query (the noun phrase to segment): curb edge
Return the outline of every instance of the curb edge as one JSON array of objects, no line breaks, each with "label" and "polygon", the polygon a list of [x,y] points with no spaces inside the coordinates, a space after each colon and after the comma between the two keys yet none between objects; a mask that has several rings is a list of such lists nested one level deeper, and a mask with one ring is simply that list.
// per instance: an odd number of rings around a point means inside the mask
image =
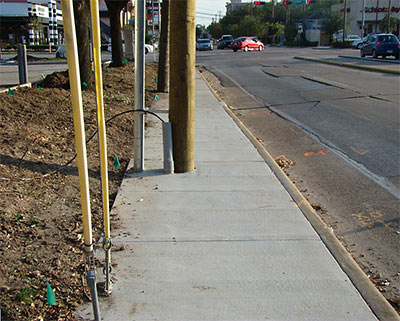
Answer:
[{"label": "curb edge", "polygon": [[344,63],[338,62],[319,59],[311,58],[307,57],[295,56],[294,59],[302,60],[306,61],[317,62],[332,65],[336,65],[342,67],[352,68],[355,69],[359,69],[376,72],[380,72],[399,75],[400,71],[396,70],[386,69],[373,67],[371,66],[365,66],[357,65],[349,63]]},{"label": "curb edge", "polygon": [[351,255],[347,251],[335,235],[331,231],[315,211],[307,200],[277,164],[271,155],[267,150],[233,112],[225,103],[200,72],[200,75],[215,96],[223,105],[225,110],[253,145],[295,202],[306,218],[310,223],[334,258],[364,299],[379,320],[387,320],[400,321],[400,317],[395,310],[386,299],[373,284]]}]

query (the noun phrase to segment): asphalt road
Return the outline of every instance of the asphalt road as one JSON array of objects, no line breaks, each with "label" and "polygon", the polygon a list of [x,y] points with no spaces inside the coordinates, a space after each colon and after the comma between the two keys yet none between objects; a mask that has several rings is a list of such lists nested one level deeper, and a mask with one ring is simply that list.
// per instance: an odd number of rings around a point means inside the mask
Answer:
[{"label": "asphalt road", "polygon": [[[34,53],[28,52],[27,54],[36,58],[44,59],[40,61],[28,62],[28,82],[36,82],[44,78],[45,76],[54,72],[64,71],[68,69],[67,63],[67,59],[59,59],[55,60],[55,54],[43,53]],[[11,87],[19,84],[18,66],[16,61],[11,59],[16,57],[16,53],[11,53],[9,54],[2,54],[0,61],[0,87]],[[102,60],[107,61],[111,60],[111,53],[103,52],[102,55]],[[153,53],[150,53],[145,56],[145,62],[152,62],[154,58]],[[155,55],[156,62],[158,59],[158,52]],[[46,59],[50,59],[47,62]]]},{"label": "asphalt road", "polygon": [[203,65],[220,79],[224,87],[220,89],[224,100],[274,157],[294,161],[295,165],[288,169],[287,173],[355,258],[360,265],[377,283],[388,299],[394,301],[400,297],[399,227],[400,211],[399,201],[400,193],[400,79],[397,75],[346,68],[294,59],[295,56],[306,56],[399,70],[400,65],[386,62],[345,58],[338,58],[339,55],[358,56],[358,51],[352,50],[267,48],[264,52],[234,53],[229,50],[197,53],[197,65]]}]

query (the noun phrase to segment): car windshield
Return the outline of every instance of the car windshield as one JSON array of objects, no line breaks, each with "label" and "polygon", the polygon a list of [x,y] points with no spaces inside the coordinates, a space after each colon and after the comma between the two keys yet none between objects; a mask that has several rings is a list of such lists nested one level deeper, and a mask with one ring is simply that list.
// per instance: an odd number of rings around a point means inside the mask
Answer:
[{"label": "car windshield", "polygon": [[241,38],[238,38],[234,41],[243,41],[247,38],[243,37],[239,37]]},{"label": "car windshield", "polygon": [[207,39],[203,39],[205,40],[199,40],[196,42],[200,43],[204,43],[202,44],[208,43],[212,42],[211,41]]},{"label": "car windshield", "polygon": [[397,42],[397,40],[395,36],[393,35],[380,35],[382,36],[378,36],[378,41],[385,42]]},{"label": "car windshield", "polygon": [[231,40],[234,38],[231,36],[223,36],[223,38],[221,39],[226,40]]}]

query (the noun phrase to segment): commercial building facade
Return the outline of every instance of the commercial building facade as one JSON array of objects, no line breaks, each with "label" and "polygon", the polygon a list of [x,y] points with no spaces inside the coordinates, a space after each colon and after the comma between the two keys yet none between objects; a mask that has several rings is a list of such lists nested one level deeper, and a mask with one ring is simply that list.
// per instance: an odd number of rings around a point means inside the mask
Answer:
[{"label": "commercial building facade", "polygon": [[[387,32],[387,25],[382,25],[382,22],[389,13],[392,18],[399,20],[400,18],[400,0],[365,0],[365,6],[363,9],[363,0],[347,0],[347,34],[366,35],[372,33],[376,33]],[[332,7],[332,10],[338,11],[344,14],[344,2]],[[390,32],[398,35],[399,31],[397,25],[392,24]],[[363,10],[364,12],[364,30],[362,30],[363,18]],[[390,8],[388,7],[390,2]]]}]

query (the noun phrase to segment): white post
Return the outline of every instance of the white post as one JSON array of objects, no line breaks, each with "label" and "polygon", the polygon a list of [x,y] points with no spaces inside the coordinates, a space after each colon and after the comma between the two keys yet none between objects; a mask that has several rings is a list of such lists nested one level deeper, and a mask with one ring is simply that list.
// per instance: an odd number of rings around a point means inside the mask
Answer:
[{"label": "white post", "polygon": [[[144,110],[145,103],[144,96],[145,75],[144,62],[144,53],[145,31],[145,0],[136,0],[135,13],[135,82],[134,91],[135,97],[134,110]],[[134,172],[142,172],[144,168],[144,113],[140,112],[134,112]]]}]

